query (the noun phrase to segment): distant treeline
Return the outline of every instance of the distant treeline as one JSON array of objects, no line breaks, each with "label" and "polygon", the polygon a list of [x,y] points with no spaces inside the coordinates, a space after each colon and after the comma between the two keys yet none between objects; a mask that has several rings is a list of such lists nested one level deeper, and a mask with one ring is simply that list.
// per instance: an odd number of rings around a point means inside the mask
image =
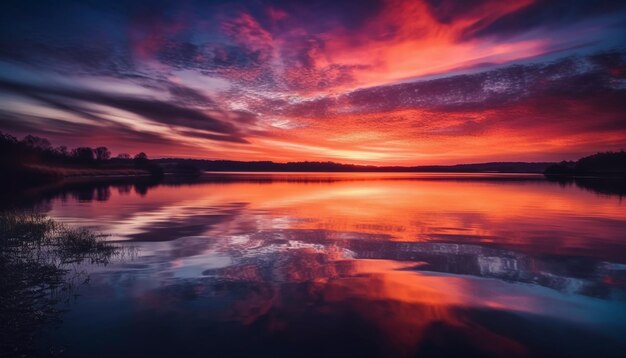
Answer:
[{"label": "distant treeline", "polygon": [[20,140],[11,135],[0,132],[0,168],[2,172],[0,183],[3,187],[26,186],[47,183],[69,176],[120,176],[149,175],[160,178],[165,172],[188,177],[198,176],[204,171],[227,172],[395,172],[484,173],[488,172],[505,173],[543,173],[550,176],[568,176],[583,175],[622,176],[626,175],[626,155],[625,151],[600,153],[583,158],[577,161],[566,161],[559,163],[535,162],[496,162],[442,166],[438,165],[420,166],[373,166],[311,161],[279,163],[268,161],[243,161],[187,159],[173,158],[149,160],[147,155],[141,152],[133,156],[122,154],[112,157],[108,147],[79,147],[71,149],[64,146],[53,147],[48,139],[29,135]]},{"label": "distant treeline", "polygon": [[85,173],[87,175],[97,173],[108,173],[114,170],[122,169],[140,171],[156,176],[164,174],[161,167],[149,160],[147,155],[142,152],[132,157],[128,154],[120,154],[113,158],[107,147],[102,146],[94,148],[88,147],[79,147],[70,149],[65,146],[53,147],[48,139],[27,134],[21,141],[11,135],[0,132],[0,169],[4,172],[0,179],[0,184],[6,186],[21,186],[45,183],[61,179],[69,172]]},{"label": "distant treeline", "polygon": [[129,154],[123,153],[113,158],[108,148],[103,146],[93,148],[89,147],[79,147],[71,149],[65,146],[53,147],[48,139],[31,135],[27,135],[21,141],[11,135],[0,132],[0,163],[7,164],[39,163],[54,164],[70,164],[83,166],[88,165],[92,166],[102,164],[106,162],[112,162],[128,163],[131,159],[135,161],[142,162],[148,159],[146,154],[142,152],[135,155],[133,159]]},{"label": "distant treeline", "polygon": [[376,166],[345,164],[330,162],[315,162],[311,161],[279,163],[268,161],[246,161],[212,160],[186,159],[169,158],[153,160],[166,169],[181,165],[197,168],[204,171],[213,171],[222,172],[226,171],[241,172],[489,172],[512,173],[541,173],[553,163],[498,162],[474,164],[463,164],[447,166]]},{"label": "distant treeline", "polygon": [[582,158],[576,161],[565,161],[549,166],[544,173],[549,176],[626,176],[626,152],[623,150],[619,152],[607,152],[599,153]]}]

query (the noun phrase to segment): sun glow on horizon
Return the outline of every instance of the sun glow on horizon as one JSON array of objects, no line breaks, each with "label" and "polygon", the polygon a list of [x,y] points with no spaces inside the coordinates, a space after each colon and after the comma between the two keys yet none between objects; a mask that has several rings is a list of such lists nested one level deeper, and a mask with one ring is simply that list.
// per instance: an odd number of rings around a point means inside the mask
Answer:
[{"label": "sun glow on horizon", "polygon": [[[0,129],[16,135],[35,134],[50,138],[56,145],[104,145],[116,153],[146,151],[153,157],[182,157],[231,160],[326,161],[383,165],[448,164],[495,161],[555,161],[575,158],[598,151],[620,150],[626,142],[623,117],[626,68],[626,44],[623,35],[626,7],[616,4],[597,8],[591,5],[521,0],[507,2],[484,0],[470,3],[451,1],[369,0],[351,4],[324,2],[317,4],[242,1],[238,4],[198,4],[192,13],[187,6],[172,4],[155,13],[132,8],[109,10],[121,16],[104,16],[102,10],[77,4],[71,10],[87,16],[66,16],[57,6],[45,5],[48,18],[21,32],[25,23],[18,21],[31,10],[18,7],[6,12],[3,33],[12,39],[0,56]],[[118,30],[105,33],[94,31],[93,24]],[[569,17],[556,19],[550,16],[567,11]]]}]

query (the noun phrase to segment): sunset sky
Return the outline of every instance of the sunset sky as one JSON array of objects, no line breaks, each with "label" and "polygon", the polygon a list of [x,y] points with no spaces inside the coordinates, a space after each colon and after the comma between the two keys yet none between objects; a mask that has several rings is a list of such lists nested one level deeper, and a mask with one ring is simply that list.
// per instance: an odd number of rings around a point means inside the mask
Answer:
[{"label": "sunset sky", "polygon": [[546,161],[573,159],[599,151],[626,149],[626,1],[529,0],[511,1],[400,0],[324,1],[253,0],[247,1],[3,1],[0,7],[0,130],[20,137],[28,133],[46,137],[55,145],[108,146],[114,153],[146,151],[151,157],[186,157],[215,159],[292,161],[318,160],[366,164],[445,164],[494,161]]}]

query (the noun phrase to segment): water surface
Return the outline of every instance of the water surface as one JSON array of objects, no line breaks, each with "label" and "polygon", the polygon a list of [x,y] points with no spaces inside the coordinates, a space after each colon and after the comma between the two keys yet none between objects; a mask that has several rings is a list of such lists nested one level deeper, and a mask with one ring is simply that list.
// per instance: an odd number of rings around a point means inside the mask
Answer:
[{"label": "water surface", "polygon": [[40,195],[33,201],[50,216],[72,225],[88,226],[138,250],[137,255],[102,267],[89,267],[90,279],[54,330],[47,335],[44,343],[63,348],[66,356],[405,356],[479,353],[484,356],[620,356],[626,347],[626,206],[619,195],[582,186],[553,183],[535,175],[461,174],[406,174],[242,173],[210,175],[200,183],[84,185]]}]

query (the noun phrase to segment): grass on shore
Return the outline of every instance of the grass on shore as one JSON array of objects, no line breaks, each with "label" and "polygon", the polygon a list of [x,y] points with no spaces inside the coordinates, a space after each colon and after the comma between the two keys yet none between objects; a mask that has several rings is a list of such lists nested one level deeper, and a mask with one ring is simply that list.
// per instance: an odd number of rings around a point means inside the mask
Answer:
[{"label": "grass on shore", "polygon": [[37,165],[34,164],[25,166],[35,172],[46,173],[58,177],[106,176],[149,176],[150,172],[144,169],[128,168],[85,168],[65,167],[55,166]]},{"label": "grass on shore", "polygon": [[45,324],[60,320],[61,312],[56,303],[67,301],[74,296],[78,287],[85,282],[86,274],[80,271],[79,264],[84,263],[101,264],[106,265],[113,255],[118,254],[120,249],[114,245],[104,240],[102,236],[85,229],[71,229],[43,215],[1,212],[0,220],[0,356],[27,356],[36,354],[35,338],[40,330]]}]

